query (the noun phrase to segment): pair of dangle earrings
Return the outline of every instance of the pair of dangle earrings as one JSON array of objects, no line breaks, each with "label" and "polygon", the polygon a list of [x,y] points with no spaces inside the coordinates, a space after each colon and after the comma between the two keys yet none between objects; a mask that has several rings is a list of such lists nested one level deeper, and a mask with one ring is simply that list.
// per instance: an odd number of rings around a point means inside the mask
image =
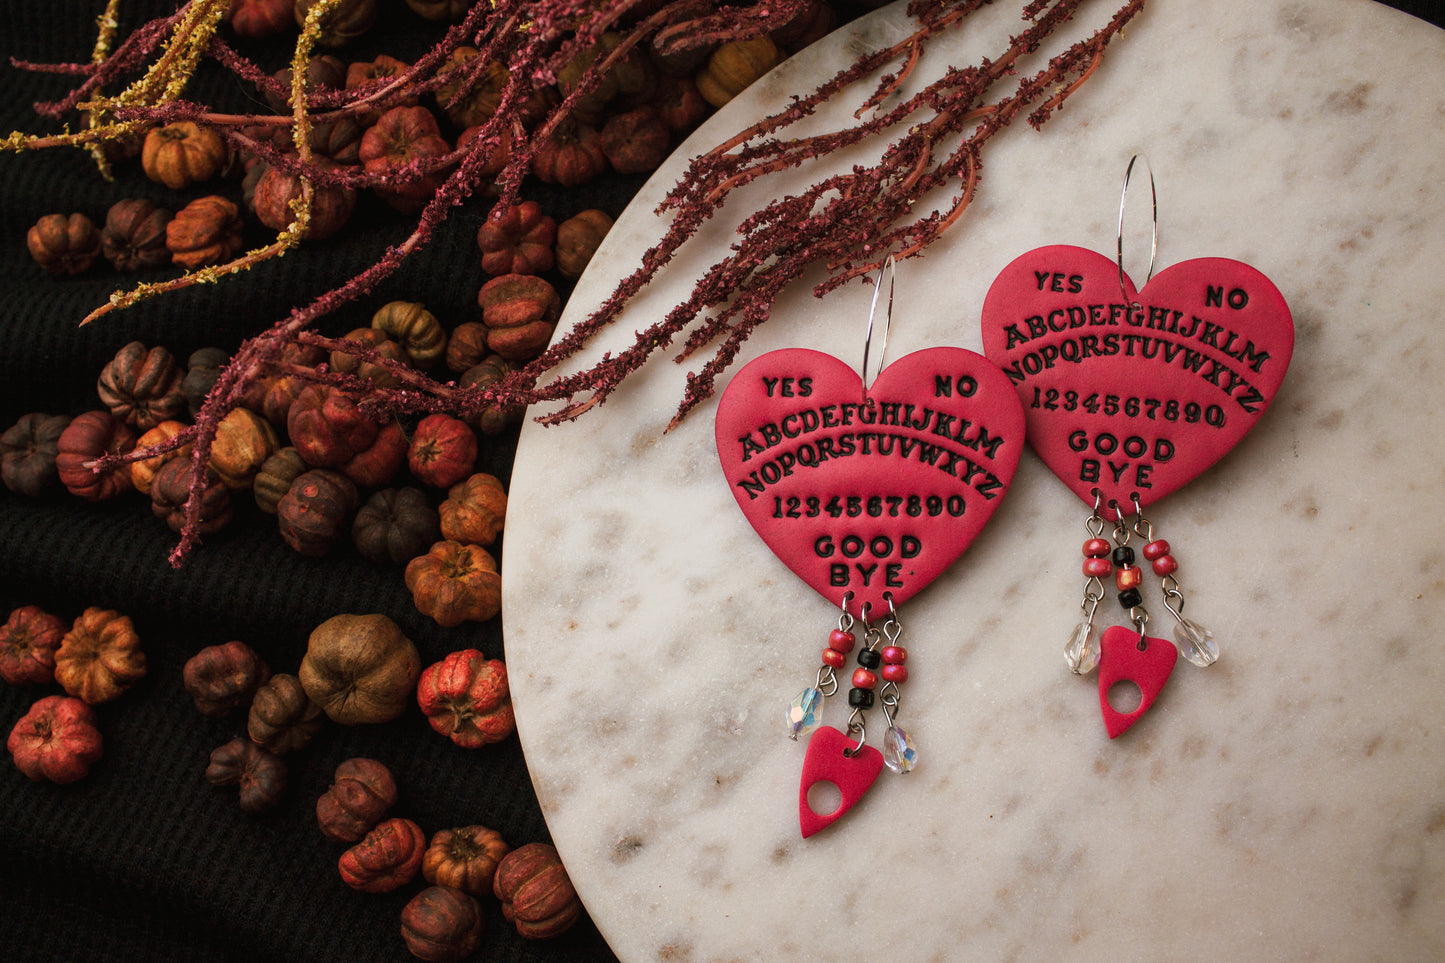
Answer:
[{"label": "pair of dangle earrings", "polygon": [[[1154,222],[1147,284],[1137,290],[1123,268],[1123,214],[1133,159],[1121,194],[1118,257],[1064,244],[1035,249],[1007,264],[989,288],[981,314],[984,355],[954,347],[925,348],[884,367],[870,386],[867,364],[882,277],[876,282],[861,373],[831,355],[803,348],[767,352],[739,370],[719,400],[715,430],[720,462],[736,501],[755,531],[792,571],[842,611],[816,682],[787,710],[794,737],[818,720],[825,691],[840,688],[836,673],[851,651],[855,604],[865,632],[851,692],[848,732],[818,724],[810,737],[799,794],[800,825],[805,838],[836,821],[863,796],[888,760],[867,744],[863,714],[881,682],[889,733],[884,748],[904,772],[917,760],[911,738],[896,724],[898,685],[907,674],[897,609],[944,571],[972,543],[999,505],[1014,477],[1025,442],[1090,509],[1085,557],[1084,619],[1065,648],[1072,669],[1082,673],[1098,668],[1104,722],[1111,738],[1124,732],[1154,703],[1179,654],[1201,665],[1218,657],[1211,634],[1184,615],[1174,556],[1143,514],[1147,507],[1182,487],[1225,456],[1258,422],[1282,383],[1293,349],[1293,323],[1283,296],[1262,273],[1241,262],[1220,258],[1194,258],[1152,275],[1157,241],[1157,197],[1150,172]],[[1134,538],[1160,582],[1181,649],[1150,635]],[[1112,572],[1130,625],[1108,628],[1095,645],[1094,618]],[[821,781],[837,785],[843,800],[826,814],[812,809],[808,792]],[[1108,698],[1121,681],[1139,687],[1140,705],[1121,711]],[[869,617],[887,610],[889,616],[875,635]],[[1105,538],[1106,508],[1113,516],[1113,545]]]}]

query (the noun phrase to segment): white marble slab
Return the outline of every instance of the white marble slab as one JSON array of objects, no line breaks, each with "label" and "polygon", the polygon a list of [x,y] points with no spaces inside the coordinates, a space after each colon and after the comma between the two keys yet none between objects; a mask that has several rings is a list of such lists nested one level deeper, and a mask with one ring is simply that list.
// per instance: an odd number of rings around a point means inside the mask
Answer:
[{"label": "white marble slab", "polygon": [[[1241,448],[1149,513],[1180,559],[1191,614],[1216,631],[1224,656],[1211,670],[1181,664],[1156,708],[1119,741],[1105,737],[1093,682],[1069,675],[1060,650],[1078,614],[1082,505],[1028,452],[1005,504],[970,551],[903,611],[911,657],[903,717],[921,746],[916,772],[883,776],[859,809],[809,841],[799,839],[795,795],[804,748],[781,733],[782,706],[811,679],[835,610],[774,560],[744,521],[716,464],[710,403],[668,436],[661,433],[682,393],[684,368],[655,362],[603,408],[566,427],[525,429],[513,478],[504,570],[505,640],[522,742],[549,826],[590,913],[621,960],[1438,959],[1445,956],[1445,446],[1441,446],[1445,351],[1445,33],[1364,0],[1155,0],[1084,89],[1041,133],[1018,124],[990,145],[979,200],[945,240],[901,268],[890,356],[937,344],[979,349],[978,310],[993,275],[1015,255],[1049,242],[1112,250],[1120,177],[1131,153],[1146,152],[1160,185],[1161,265],[1211,254],[1242,259],[1266,272],[1289,299],[1299,333],[1293,366],[1277,403]],[[846,28],[778,69],[714,118],[660,171],[621,220],[569,303],[563,328],[585,316],[663,228],[651,211],[688,157],[906,24],[899,4]],[[802,287],[788,293],[738,362],[786,345],[857,355],[870,289],[858,284],[816,303]],[[615,351],[685,293],[750,203],[741,197],[594,348]],[[1016,3],[999,3],[922,60],[925,75],[975,60],[1016,29]],[[1089,33],[1114,9],[1092,3],[1069,29]],[[828,110],[819,122],[837,122],[857,101]],[[846,710],[834,699],[828,721],[842,726]]]}]

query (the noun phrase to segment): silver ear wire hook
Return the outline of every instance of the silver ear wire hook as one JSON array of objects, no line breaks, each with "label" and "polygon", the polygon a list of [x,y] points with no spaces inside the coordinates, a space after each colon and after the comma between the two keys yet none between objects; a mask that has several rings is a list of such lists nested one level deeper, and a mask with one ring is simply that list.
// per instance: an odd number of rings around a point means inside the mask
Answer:
[{"label": "silver ear wire hook", "polygon": [[1151,243],[1149,265],[1144,281],[1139,287],[1145,286],[1152,277],[1157,253],[1158,237],[1157,193],[1151,167],[1144,155],[1133,155],[1127,167],[1121,192],[1117,229],[1117,252],[1116,256],[1121,292],[1126,301],[1130,300],[1125,284],[1126,276],[1123,260],[1123,246],[1124,218],[1127,201],[1130,178],[1136,162],[1142,160],[1148,173],[1151,192]]},{"label": "silver ear wire hook", "polygon": [[896,269],[895,257],[891,253],[886,260],[875,286],[870,306],[861,373],[863,401],[867,401],[870,381],[869,376],[869,360],[877,306],[885,272],[887,272],[889,292],[882,338],[879,350],[879,372],[883,368],[886,358],[886,346],[891,325]]}]

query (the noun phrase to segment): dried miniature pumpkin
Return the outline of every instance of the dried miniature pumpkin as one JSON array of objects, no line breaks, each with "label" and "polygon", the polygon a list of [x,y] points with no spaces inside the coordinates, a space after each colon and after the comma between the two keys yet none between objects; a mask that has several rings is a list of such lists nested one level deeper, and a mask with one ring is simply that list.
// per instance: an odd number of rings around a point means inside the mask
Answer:
[{"label": "dried miniature pumpkin", "polygon": [[153,129],[147,133],[142,149],[141,161],[144,172],[151,179],[173,190],[181,190],[214,177],[227,162],[228,149],[224,140],[216,131],[189,121],[181,121]]},{"label": "dried miniature pumpkin", "polygon": [[290,440],[308,464],[318,468],[328,468],[341,465],[372,445],[380,429],[377,423],[360,411],[354,397],[343,391],[324,385],[308,385],[299,395],[288,413],[287,427]]},{"label": "dried miniature pumpkin", "polygon": [[20,771],[32,780],[68,784],[83,778],[102,753],[102,741],[94,711],[79,699],[56,695],[39,699],[14,726],[7,739],[7,747]]},{"label": "dried miniature pumpkin", "polygon": [[187,369],[181,383],[181,389],[187,403],[188,410],[193,417],[197,414],[219,377],[230,357],[229,353],[218,347],[205,347],[196,350],[187,358]]},{"label": "dried miniature pumpkin", "polygon": [[[300,176],[277,167],[269,167],[258,179],[252,199],[252,205],[260,223],[277,232],[287,230],[297,216],[291,205],[303,194]],[[355,190],[342,184],[313,183],[310,219],[301,235],[304,239],[321,240],[335,235],[346,225],[355,209],[357,196]],[[337,165],[322,157],[315,162],[323,169]]]},{"label": "dried miniature pumpkin", "polygon": [[[194,467],[190,458],[171,458],[162,466],[153,479],[150,492],[153,514],[164,522],[171,530],[179,533],[185,529],[187,522],[187,503],[190,498]],[[204,468],[205,480],[200,493],[200,511],[196,529],[197,535],[206,536],[218,532],[230,522],[233,514],[230,492],[225,484],[208,468]]]},{"label": "dried miniature pumpkin", "polygon": [[334,721],[346,725],[388,722],[402,714],[420,675],[420,657],[414,645],[395,622],[383,614],[341,614],[328,619],[311,632],[298,675],[307,695]]},{"label": "dried miniature pumpkin", "polygon": [[318,799],[316,809],[319,828],[325,836],[336,841],[352,843],[359,841],[377,825],[385,814],[397,802],[398,792],[393,776],[385,765],[375,760],[357,757],[345,760],[336,768],[331,787]]},{"label": "dried miniature pumpkin", "polygon": [[183,668],[183,684],[201,715],[213,718],[222,717],[239,708],[249,705],[259,687],[269,680],[272,671],[252,648],[239,640],[205,647],[188,659]]},{"label": "dried miniature pumpkin", "polygon": [[247,731],[250,739],[270,752],[280,755],[299,750],[309,744],[324,723],[322,709],[311,701],[297,676],[287,673],[276,673],[255,691],[248,714]]},{"label": "dried miniature pumpkin", "polygon": [[400,344],[411,364],[423,368],[428,367],[441,358],[446,349],[447,336],[441,324],[433,314],[420,302],[392,301],[382,306],[372,317],[371,326],[383,332]]},{"label": "dried miniature pumpkin", "polygon": [[12,685],[20,686],[44,684],[54,681],[55,654],[67,629],[65,621],[35,606],[21,606],[12,611],[4,625],[0,627],[0,678]]},{"label": "dried miniature pumpkin", "polygon": [[769,34],[780,48],[797,51],[826,36],[837,26],[837,14],[829,4],[820,0],[811,0],[803,4],[794,17],[782,26],[773,30]]},{"label": "dried miniature pumpkin", "polygon": [[[384,365],[364,358],[353,352],[333,349],[330,356],[330,363],[333,370],[366,379],[378,387],[394,387],[401,383],[399,377]],[[375,327],[365,327],[355,329],[343,336],[343,340],[356,343],[358,350],[368,350],[381,358],[404,365],[408,364],[408,357],[400,344],[391,338],[388,332]]]},{"label": "dried miniature pumpkin", "polygon": [[782,53],[772,39],[765,34],[746,39],[729,41],[722,44],[711,54],[705,67],[696,75],[695,80],[700,93],[706,101],[716,107],[721,107],[782,61]]},{"label": "dried miniature pumpkin", "polygon": [[[506,167],[512,153],[514,141],[513,130],[505,130],[485,132],[493,138],[486,158],[477,169],[477,174],[483,178],[494,177]],[[484,126],[479,125],[465,128],[457,138],[456,149],[471,155],[482,149],[476,144],[483,138]]]},{"label": "dried miniature pumpkin", "polygon": [[425,494],[418,488],[404,487],[397,489],[386,489],[373,493],[356,515],[352,528],[352,539],[361,554],[374,561],[403,564],[423,553],[441,537],[438,512],[429,503]]},{"label": "dried miniature pumpkin", "polygon": [[132,271],[165,266],[172,256],[166,246],[165,228],[173,216],[172,212],[148,200],[135,198],[118,201],[108,211],[105,225],[101,233],[102,254],[117,270]]},{"label": "dried miniature pumpkin", "polygon": [[600,132],[600,140],[604,153],[614,170],[623,174],[647,173],[656,169],[668,156],[672,133],[657,112],[648,105],[609,117]]},{"label": "dried miniature pumpkin", "polygon": [[709,106],[702,98],[690,77],[665,77],[660,80],[652,101],[652,105],[662,120],[673,133],[684,134],[694,129],[708,114]]},{"label": "dried miniature pumpkin", "polygon": [[487,343],[488,327],[481,322],[469,321],[458,325],[451,333],[446,347],[446,363],[448,368],[455,373],[463,373],[482,361],[488,354]]},{"label": "dried miniature pumpkin", "polygon": [[507,854],[500,863],[494,881],[493,894],[502,902],[503,916],[515,925],[519,934],[527,939],[545,939],[559,935],[572,926],[581,915],[581,903],[555,848],[546,843],[529,843]]},{"label": "dried miniature pumpkin", "polygon": [[560,123],[538,148],[532,162],[533,171],[542,182],[568,188],[577,187],[587,183],[604,173],[607,167],[607,161],[601,145],[599,131],[570,117]]},{"label": "dried miniature pumpkin", "polygon": [[147,660],[131,620],[118,612],[90,606],[74,622],[56,652],[55,680],[68,692],[91,706],[114,700],[145,676],[147,669]]},{"label": "dried miniature pumpkin", "polygon": [[476,460],[478,449],[476,437],[471,428],[462,420],[449,415],[437,413],[428,415],[419,422],[414,432],[407,456],[408,467],[413,475],[423,483],[439,488],[447,488],[460,482],[471,474]]},{"label": "dried miniature pumpkin", "polygon": [[[411,68],[410,64],[385,54],[380,54],[370,61],[359,61],[350,63],[347,68],[344,88],[349,91],[369,85],[394,81],[403,75]],[[386,107],[406,105],[411,106],[417,104],[417,98],[391,91],[383,102]],[[378,88],[372,87],[373,92]]]},{"label": "dried miniature pumpkin", "polygon": [[185,409],[185,397],[181,390],[182,371],[169,351],[162,347],[149,347],[138,341],[132,341],[121,348],[102,370],[97,383],[97,390],[100,400],[115,416],[144,431],[178,415]]},{"label": "dried miniature pumpkin", "polygon": [[[400,106],[386,110],[363,135],[359,149],[359,159],[368,173],[384,175],[415,162],[444,156],[450,152],[450,146],[441,135],[436,119],[426,108]],[[442,172],[434,171],[418,178],[376,188],[377,194],[391,206],[406,213],[414,213],[422,209],[442,183]]]},{"label": "dried miniature pumpkin", "polygon": [[94,471],[86,465],[105,454],[124,454],[133,449],[137,435],[132,428],[106,410],[84,412],[76,417],[66,426],[57,441],[56,467],[59,479],[68,491],[87,500],[98,501],[116,497],[131,488],[130,472],[125,466],[100,472]]},{"label": "dried miniature pumpkin", "polygon": [[478,302],[483,311],[483,322],[489,330],[487,343],[490,350],[510,360],[527,360],[540,354],[550,340],[561,310],[561,300],[555,289],[543,278],[527,275],[511,274],[494,278],[483,285],[478,294]]},{"label": "dried miniature pumpkin", "polygon": [[589,208],[562,222],[557,228],[556,255],[556,266],[563,276],[575,280],[580,277],[613,224],[613,220],[603,211]]},{"label": "dried miniature pumpkin", "polygon": [[401,932],[408,949],[415,958],[433,963],[457,963],[471,954],[479,944],[484,925],[480,904],[470,895],[450,887],[432,886],[418,893],[404,908],[401,915]]},{"label": "dried miniature pumpkin", "polygon": [[421,871],[426,880],[436,885],[454,888],[476,896],[491,895],[493,881],[498,864],[511,849],[498,832],[484,826],[474,825],[444,830],[434,834],[423,857]]},{"label": "dried miniature pumpkin", "polygon": [[376,488],[390,483],[406,461],[408,441],[399,424],[393,421],[381,426],[376,438],[368,448],[356,454],[349,460],[338,467],[339,471],[358,485],[368,488]]},{"label": "dried miniature pumpkin", "polygon": [[425,19],[434,21],[449,20],[458,20],[462,18],[477,0],[406,0],[406,4],[412,11]]},{"label": "dried miniature pumpkin", "polygon": [[225,20],[239,36],[251,39],[261,39],[286,33],[296,29],[293,11],[295,0],[231,0],[225,15]]},{"label": "dried miniature pumpkin", "polygon": [[[327,47],[342,47],[362,36],[375,22],[378,11],[378,0],[341,0],[322,16],[317,42]],[[318,0],[296,0],[294,8],[295,23],[299,26],[304,26],[310,9],[317,5]]]},{"label": "dried miniature pumpkin", "polygon": [[481,75],[468,87],[463,89],[466,74],[471,68],[470,62],[479,56],[479,50],[469,46],[458,46],[438,71],[438,76],[445,78],[436,91],[436,103],[457,128],[477,127],[493,116],[500,102],[502,93],[511,78],[505,66],[494,60],[482,68]]},{"label": "dried miniature pumpkin", "polygon": [[241,250],[242,243],[242,222],[238,207],[228,199],[215,195],[208,195],[194,200],[181,209],[166,227],[167,244],[173,263],[191,269],[228,260]]},{"label": "dried miniature pumpkin", "polygon": [[251,487],[254,478],[264,463],[280,447],[276,431],[264,418],[245,408],[238,407],[233,409],[217,424],[208,462],[210,468],[229,490],[238,491]]},{"label": "dried miniature pumpkin", "polygon": [[442,534],[446,539],[458,542],[490,546],[502,532],[507,506],[507,495],[499,479],[486,473],[477,473],[451,488],[439,511]]},{"label": "dried miniature pumpkin", "polygon": [[0,436],[0,479],[9,490],[25,496],[37,497],[59,482],[57,463],[60,436],[71,421],[67,416],[30,413],[22,416]]},{"label": "dried miniature pumpkin", "polygon": [[[155,476],[166,463],[175,459],[188,459],[192,450],[192,445],[188,442],[173,450],[131,463],[129,467],[132,485],[140,493],[149,496]],[[178,421],[168,420],[161,422],[141,435],[136,444],[140,449],[162,443],[174,437],[186,429],[186,425]]]},{"label": "dried miniature pumpkin", "polygon": [[477,649],[467,649],[452,653],[422,672],[417,687],[417,702],[432,728],[463,748],[474,748],[506,739],[516,729],[505,664],[499,660],[489,660]]},{"label": "dried miniature pumpkin", "polygon": [[[331,53],[308,57],[303,87],[309,97],[328,88],[337,91],[344,89],[347,68],[345,63]],[[291,114],[290,94],[294,74],[291,68],[287,65],[272,75],[286,95],[280,98],[268,90],[264,94],[267,104],[278,114]]]},{"label": "dried miniature pumpkin", "polygon": [[412,593],[415,607],[443,627],[452,627],[468,620],[482,622],[494,617],[501,609],[501,580],[494,558],[482,547],[450,541],[441,541],[434,544],[427,554],[412,560],[405,569],[405,584]]},{"label": "dried miniature pumpkin", "polygon": [[396,817],[384,821],[371,830],[361,841],[343,853],[337,863],[342,880],[353,889],[373,893],[389,892],[406,884],[416,875],[427,845],[425,836],[419,826],[412,820]]},{"label": "dried miniature pumpkin", "polygon": [[205,775],[208,782],[216,787],[234,785],[239,787],[239,806],[244,811],[254,813],[266,812],[276,807],[284,796],[287,784],[287,773],[284,761],[260,745],[241,736],[211,752]]},{"label": "dried miniature pumpkin", "polygon": [[82,273],[90,268],[101,252],[101,239],[92,221],[83,214],[75,213],[68,215],[54,214],[42,216],[29,230],[26,237],[27,248],[35,261],[50,274],[73,275]]},{"label": "dried miniature pumpkin", "polygon": [[283,540],[292,548],[303,555],[314,557],[324,555],[344,531],[359,501],[359,494],[354,483],[340,473],[326,469],[313,469],[298,476],[277,506],[278,525]]},{"label": "dried miniature pumpkin", "polygon": [[477,232],[477,244],[482,253],[481,265],[484,272],[493,276],[509,274],[540,274],[552,268],[554,263],[553,247],[557,237],[557,226],[555,220],[543,213],[536,201],[525,201],[518,205],[493,208]]},{"label": "dried miniature pumpkin", "polygon": [[276,515],[281,500],[286,494],[297,477],[310,469],[295,447],[287,446],[273,453],[263,464],[253,480],[253,493],[258,506],[264,513]]},{"label": "dried miniature pumpkin", "polygon": [[[496,435],[522,420],[526,406],[514,404],[489,404],[482,406],[464,417],[475,429],[486,435]],[[492,352],[480,362],[466,370],[458,381],[459,386],[484,388],[499,382],[518,369],[518,365]]]}]

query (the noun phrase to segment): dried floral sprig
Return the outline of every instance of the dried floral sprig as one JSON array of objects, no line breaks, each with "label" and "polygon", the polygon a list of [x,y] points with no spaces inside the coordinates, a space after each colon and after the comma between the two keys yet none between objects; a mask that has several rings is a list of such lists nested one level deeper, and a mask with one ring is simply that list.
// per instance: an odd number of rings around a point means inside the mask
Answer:
[{"label": "dried floral sprig", "polygon": [[[830,275],[813,289],[818,296],[876,268],[889,255],[918,254],[965,210],[978,188],[984,144],[1026,107],[1035,106],[1029,122],[1039,125],[1095,70],[1108,43],[1142,7],[1144,0],[1128,1],[1103,28],[1000,96],[993,88],[1080,7],[1082,0],[1033,0],[1023,9],[1029,26],[998,58],[949,73],[885,112],[879,108],[905,87],[926,43],[964,20],[982,0],[919,0],[909,10],[918,28],[900,44],[865,56],[808,94],[694,161],[662,207],[672,217],[662,239],[598,309],[529,365],[487,388],[462,388],[407,370],[393,389],[359,384],[333,372],[316,372],[316,378],[355,389],[375,412],[475,411],[492,406],[564,402],[546,421],[568,420],[604,402],[624,379],[681,336],[680,362],[716,342],[715,354],[692,374],[674,423],[712,393],[714,381],[756,327],[768,319],[777,296],[815,262],[826,266]],[[193,464],[204,466],[218,424],[255,383],[276,370],[286,344],[316,338],[309,330],[319,318],[368,292],[429,239],[450,210],[484,187],[484,161],[505,136],[515,138],[507,165],[495,179],[498,204],[512,204],[542,142],[617,60],[651,37],[672,43],[757,33],[803,7],[801,0],[726,6],[706,0],[600,0],[580,16],[568,0],[492,0],[478,5],[404,75],[354,91],[303,91],[293,83],[291,117],[224,115],[180,101],[186,82],[202,54],[260,82],[260,71],[213,37],[216,19],[227,0],[192,0],[172,17],[145,25],[91,70],[81,71],[84,92],[59,103],[93,110],[95,128],[46,138],[9,137],[1,146],[12,149],[90,143],[121,136],[167,117],[190,116],[244,145],[243,127],[258,123],[293,127],[293,142],[308,123],[358,113],[396,93],[438,89],[447,57],[465,41],[480,54],[454,70],[477,79],[491,62],[511,70],[497,109],[445,179],[421,213],[413,232],[364,271],[242,344],[221,375],[190,428],[163,447],[192,443]],[[638,335],[632,346],[577,373],[547,377],[550,370],[578,354],[741,187],[819,156],[867,141],[886,145],[879,162],[826,178],[800,195],[778,199],[745,220],[729,253],[704,273],[688,299]],[[607,29],[618,29],[622,41],[597,61],[534,129],[520,123],[532,86],[548,83]],[[784,140],[780,134],[842,91],[889,67],[857,115],[873,114],[849,130]],[[118,98],[100,96],[101,87],[160,53],[145,75]],[[178,564],[197,540],[200,499],[193,496],[172,564]],[[305,158],[287,159],[274,157],[313,184],[336,178]],[[433,172],[439,164],[431,160],[375,179],[385,186]],[[933,192],[951,190],[954,195],[942,208],[915,217],[913,207]],[[162,451],[154,448],[96,462],[101,471]],[[366,358],[370,350],[351,342],[335,347]]]}]

